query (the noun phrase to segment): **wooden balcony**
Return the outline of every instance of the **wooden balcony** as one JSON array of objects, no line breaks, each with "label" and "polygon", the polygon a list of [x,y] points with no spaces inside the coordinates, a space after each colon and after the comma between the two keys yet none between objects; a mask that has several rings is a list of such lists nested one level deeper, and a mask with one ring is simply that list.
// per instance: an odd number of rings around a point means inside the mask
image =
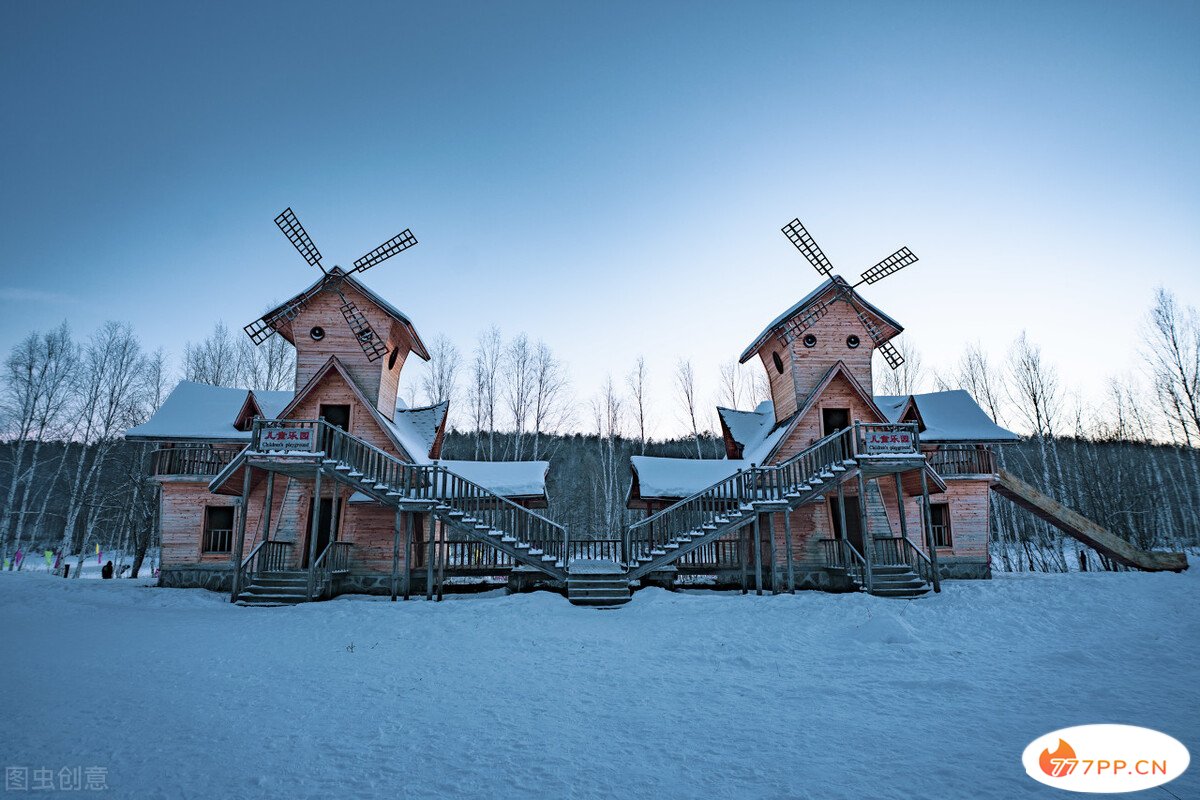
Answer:
[{"label": "wooden balcony", "polygon": [[187,445],[160,449],[153,452],[151,460],[151,474],[156,477],[179,477],[212,478],[228,465],[243,448],[236,445],[222,446],[200,445]]},{"label": "wooden balcony", "polygon": [[995,460],[991,450],[984,448],[968,447],[970,448],[942,448],[928,455],[929,463],[939,475],[945,478],[996,474]]}]

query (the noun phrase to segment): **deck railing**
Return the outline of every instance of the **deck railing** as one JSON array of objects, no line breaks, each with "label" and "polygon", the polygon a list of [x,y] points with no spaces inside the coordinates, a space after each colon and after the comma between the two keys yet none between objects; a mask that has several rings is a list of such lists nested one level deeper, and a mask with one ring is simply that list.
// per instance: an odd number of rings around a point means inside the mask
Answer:
[{"label": "deck railing", "polygon": [[151,474],[155,476],[186,476],[209,477],[215,476],[244,449],[240,446],[189,445],[158,449],[151,454]]},{"label": "deck railing", "polygon": [[448,506],[462,517],[474,519],[476,527],[500,530],[521,542],[542,542],[563,566],[562,555],[570,552],[570,539],[566,529],[555,522],[437,464],[413,464],[404,462],[389,453],[322,420],[277,420],[255,419],[251,451],[274,455],[313,456],[333,461],[349,469],[348,475],[379,495],[403,503]]},{"label": "deck railing", "polygon": [[989,475],[996,474],[995,458],[989,449],[973,448],[942,448],[930,454],[928,458],[930,464],[938,474],[944,477],[951,477],[959,475]]}]

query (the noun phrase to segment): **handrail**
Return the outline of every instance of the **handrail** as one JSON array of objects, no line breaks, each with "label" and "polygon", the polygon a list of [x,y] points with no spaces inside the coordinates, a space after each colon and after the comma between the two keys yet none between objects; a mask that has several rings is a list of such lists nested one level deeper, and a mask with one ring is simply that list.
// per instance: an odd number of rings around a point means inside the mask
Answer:
[{"label": "handrail", "polygon": [[244,449],[244,445],[184,445],[156,449],[151,454],[151,474],[158,476],[208,476],[218,474]]},{"label": "handrail", "polygon": [[876,557],[883,563],[890,563],[883,559],[891,557],[894,563],[904,564],[910,568],[928,583],[935,583],[933,564],[929,557],[911,541],[904,537],[875,537]]},{"label": "handrail", "polygon": [[[476,527],[500,530],[522,542],[549,540],[561,541],[560,559],[564,568],[570,559],[570,536],[565,527],[438,464],[411,464],[323,420],[279,420],[255,418],[251,446],[258,452],[275,455],[291,454],[320,457],[349,469],[348,475],[391,495],[408,501],[427,501],[460,513],[463,519],[471,519]],[[308,433],[303,439],[305,448],[273,448],[261,438],[264,431],[286,430],[298,427]],[[298,444],[301,440],[283,439]]]},{"label": "handrail", "polygon": [[866,563],[864,556],[849,540],[837,538],[824,538],[819,540],[824,552],[826,564],[831,567],[841,568],[847,570],[847,575],[861,585],[865,583]]}]

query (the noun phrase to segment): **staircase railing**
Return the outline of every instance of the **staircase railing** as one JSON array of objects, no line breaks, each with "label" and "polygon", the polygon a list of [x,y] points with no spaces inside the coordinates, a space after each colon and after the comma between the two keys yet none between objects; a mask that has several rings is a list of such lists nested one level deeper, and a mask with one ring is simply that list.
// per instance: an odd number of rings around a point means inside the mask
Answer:
[{"label": "staircase railing", "polygon": [[571,551],[569,534],[565,527],[437,464],[410,464],[323,420],[277,420],[255,419],[251,448],[259,453],[290,453],[315,456],[348,468],[347,476],[364,485],[376,495],[401,501],[447,507],[471,523],[460,522],[477,530],[496,529],[517,541],[534,544],[530,554],[536,558],[545,551],[536,546],[536,542],[555,542],[556,562],[564,567]]},{"label": "staircase railing", "polygon": [[902,565],[907,566],[929,584],[934,582],[934,569],[931,561],[927,555],[906,538],[902,537],[876,537],[874,542],[875,550],[875,564],[880,565]]},{"label": "staircase railing", "polygon": [[259,542],[243,560],[239,566],[239,577],[238,586],[243,590],[250,585],[251,581],[265,572],[286,570],[290,563],[292,543],[272,540],[264,540]]},{"label": "staircase railing", "polygon": [[332,541],[327,545],[318,558],[313,567],[316,577],[314,593],[310,599],[315,599],[326,596],[332,592],[333,579],[334,573],[349,572],[351,544],[347,542]]},{"label": "staircase railing", "polygon": [[827,566],[845,570],[848,576],[860,585],[865,584],[866,563],[864,557],[852,543],[845,539],[826,538],[819,540],[822,547],[823,555]]},{"label": "staircase railing", "polygon": [[834,470],[844,470],[845,463],[853,458],[853,428],[847,428],[828,435],[794,456],[777,465],[740,470],[702,490],[630,526],[625,533],[623,561],[631,565],[640,557],[654,555],[678,536],[688,531],[702,531],[708,526],[715,527],[718,519],[729,513],[752,509],[749,504],[757,502],[786,502],[792,496],[809,491],[824,481],[834,477]]}]

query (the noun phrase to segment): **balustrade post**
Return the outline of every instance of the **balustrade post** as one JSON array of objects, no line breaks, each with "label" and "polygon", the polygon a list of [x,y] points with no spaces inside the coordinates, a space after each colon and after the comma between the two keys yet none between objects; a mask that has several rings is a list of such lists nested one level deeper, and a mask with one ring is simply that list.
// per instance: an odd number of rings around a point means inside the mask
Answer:
[{"label": "balustrade post", "polygon": [[233,572],[232,581],[231,602],[236,602],[241,589],[241,563],[243,555],[247,512],[249,507],[248,502],[251,485],[251,475],[252,469],[247,462],[244,468],[243,488],[238,517],[237,533],[232,560]]},{"label": "balustrade post", "polygon": [[405,601],[409,601],[411,594],[412,560],[412,549],[413,529],[415,525],[415,515],[411,512],[405,513],[398,511],[398,517],[403,517],[404,551],[403,595]]},{"label": "balustrade post", "polygon": [[392,602],[396,601],[398,594],[400,542],[401,513],[398,508],[394,517],[393,544],[391,586],[391,594],[390,598]]},{"label": "balustrade post", "polygon": [[793,540],[790,519],[790,506],[784,513],[784,520],[786,545],[786,561],[788,593],[795,594],[795,579],[793,559]]},{"label": "balustrade post", "polygon": [[436,517],[431,508],[429,512],[428,539],[428,544],[426,554],[426,601],[433,601],[434,564],[433,561],[436,552],[435,545]]},{"label": "balustrade post", "polygon": [[901,476],[899,472],[893,473],[897,498],[897,505],[899,516],[900,530],[902,539],[906,541],[908,535],[907,530],[906,513]]},{"label": "balustrade post", "polygon": [[266,543],[270,538],[273,511],[273,503],[274,471],[268,471],[267,474],[263,514],[262,537],[262,541]]},{"label": "balustrade post", "polygon": [[938,561],[937,550],[933,535],[927,479],[925,470],[922,466],[921,475],[922,495],[923,499],[922,508],[927,543],[932,570],[933,584],[935,593],[940,593],[940,572]]},{"label": "balustrade post", "polygon": [[314,484],[310,513],[310,524],[307,547],[308,555],[308,597],[312,600],[315,589],[315,571],[317,555],[316,548],[319,529],[319,517],[321,494],[322,469],[318,468],[315,473]]},{"label": "balustrade post", "polygon": [[866,588],[870,593],[873,589],[874,538],[870,528],[866,505],[866,484],[860,469],[857,477],[858,491],[858,502],[863,542],[864,573]]},{"label": "balustrade post", "polygon": [[751,527],[751,533],[753,537],[753,554],[755,565],[755,591],[757,596],[762,596],[763,592],[762,577],[762,555],[760,521],[760,516],[756,509],[752,511],[753,517],[753,521]]}]

